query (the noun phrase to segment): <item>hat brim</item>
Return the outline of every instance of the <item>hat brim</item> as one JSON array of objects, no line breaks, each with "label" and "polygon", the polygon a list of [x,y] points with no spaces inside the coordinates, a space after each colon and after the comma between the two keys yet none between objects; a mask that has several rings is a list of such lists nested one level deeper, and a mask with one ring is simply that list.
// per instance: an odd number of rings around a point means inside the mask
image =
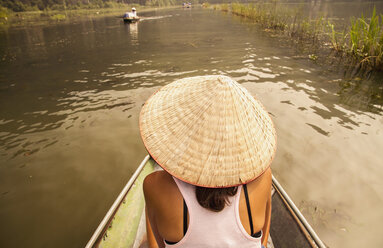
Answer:
[{"label": "hat brim", "polygon": [[[244,88],[234,81],[230,81],[227,77],[223,77],[225,81],[229,80],[229,86],[223,86],[230,90],[234,89],[235,94],[239,93],[242,98],[246,100],[244,105],[250,116],[244,116],[249,119],[244,122],[240,119],[233,129],[230,116],[221,118],[212,123],[220,123],[221,128],[201,122],[193,123],[194,119],[188,125],[198,131],[194,133],[181,125],[173,127],[174,123],[180,122],[194,117],[188,108],[190,104],[182,101],[189,101],[182,98],[185,90],[189,95],[191,90],[197,90],[197,97],[206,90],[198,87],[206,87],[204,81],[217,80],[217,76],[211,77],[197,77],[184,79],[171,83],[155,92],[146,102],[142,108],[140,115],[140,132],[144,145],[151,156],[163,169],[173,176],[187,183],[203,187],[216,188],[230,187],[248,183],[262,175],[270,166],[275,156],[277,140],[274,125],[269,115],[261,103],[252,97]],[[235,145],[231,147],[226,144],[222,145],[225,138],[223,132],[216,132],[216,130],[235,130],[237,132],[227,140]],[[181,102],[168,104],[168,102],[180,98]],[[202,123],[203,127],[212,129],[206,132],[200,128]],[[198,146],[207,147],[206,152],[198,153],[203,149]],[[255,112],[259,120],[255,120],[251,117]],[[222,118],[230,120],[222,126]],[[218,161],[210,161],[212,156]],[[241,139],[247,144],[240,144]],[[197,82],[201,85],[190,85]],[[167,120],[170,118],[176,118],[176,120]],[[260,141],[251,136],[257,136]],[[183,87],[190,87],[186,91]],[[170,117],[164,115],[169,112]],[[216,113],[210,110],[209,114]],[[174,138],[176,135],[181,141]],[[204,106],[202,102],[198,107]],[[222,134],[217,136],[214,132]],[[244,129],[247,134],[242,134]],[[238,131],[238,127],[244,128]],[[200,156],[205,158],[198,160]],[[182,161],[183,157],[188,159]],[[182,92],[172,92],[177,90]],[[229,151],[228,147],[234,151]],[[239,154],[234,153],[239,150]],[[250,125],[246,126],[248,121]],[[240,159],[244,161],[235,161]],[[254,144],[255,148],[250,145]],[[225,153],[220,150],[229,152]]]}]

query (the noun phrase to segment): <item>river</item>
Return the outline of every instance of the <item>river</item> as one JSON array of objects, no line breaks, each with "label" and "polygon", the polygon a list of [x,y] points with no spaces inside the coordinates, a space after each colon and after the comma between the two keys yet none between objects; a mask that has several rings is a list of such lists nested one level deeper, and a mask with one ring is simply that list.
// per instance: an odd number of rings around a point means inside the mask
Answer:
[{"label": "river", "polygon": [[125,24],[117,17],[86,18],[66,23],[6,28],[0,32],[0,247],[83,247],[107,211],[146,153],[139,136],[138,117],[141,106],[150,95],[162,86],[180,78],[199,75],[220,74],[231,76],[262,101],[274,120],[278,136],[278,151],[272,167],[273,172],[326,244],[330,247],[383,247],[383,239],[381,235],[383,216],[383,166],[381,153],[383,147],[382,84],[369,80],[345,80],[340,72],[318,65],[282,39],[273,37],[247,21],[218,11],[194,8],[156,11],[143,13],[143,20],[135,24]]}]

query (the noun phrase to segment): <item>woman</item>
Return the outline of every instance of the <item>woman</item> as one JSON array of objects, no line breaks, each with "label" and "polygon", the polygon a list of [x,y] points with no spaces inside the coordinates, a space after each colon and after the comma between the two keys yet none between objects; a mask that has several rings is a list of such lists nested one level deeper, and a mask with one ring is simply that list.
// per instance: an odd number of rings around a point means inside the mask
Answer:
[{"label": "woman", "polygon": [[276,150],[276,134],[271,118],[260,103],[252,97],[246,89],[228,77],[222,76],[204,76],[182,79],[163,87],[150,98],[143,107],[140,116],[140,131],[145,146],[152,157],[164,170],[153,173],[147,176],[144,182],[144,192],[146,201],[148,240],[151,247],[252,247],[259,248],[266,245],[270,227],[271,205],[271,173],[270,166]]}]

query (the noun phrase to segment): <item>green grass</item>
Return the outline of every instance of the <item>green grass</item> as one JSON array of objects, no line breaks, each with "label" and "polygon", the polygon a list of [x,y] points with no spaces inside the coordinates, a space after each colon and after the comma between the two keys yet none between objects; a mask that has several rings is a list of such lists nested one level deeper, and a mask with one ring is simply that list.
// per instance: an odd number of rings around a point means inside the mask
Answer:
[{"label": "green grass", "polygon": [[363,15],[359,18],[353,18],[348,29],[342,32],[337,32],[333,24],[329,23],[330,32],[329,33],[331,44],[333,49],[343,56],[346,56],[351,59],[353,64],[357,70],[362,72],[383,71],[383,15],[377,15],[375,7],[370,18],[365,18]]},{"label": "green grass", "polygon": [[362,16],[362,17],[352,21],[351,27],[349,33],[350,37],[347,52],[355,58],[358,62],[360,67],[369,69],[372,68],[380,68],[382,71],[383,63],[383,15],[378,16],[374,7],[374,9],[371,18],[367,19]]},{"label": "green grass", "polygon": [[219,4],[221,11],[228,12],[229,10],[229,5],[227,4],[221,4],[220,6]]},{"label": "green grass", "polygon": [[269,29],[282,31],[288,35],[299,39],[314,40],[318,39],[325,25],[323,19],[319,18],[315,20],[310,20],[305,17],[300,9],[296,9],[292,10],[281,6],[275,2],[272,4],[240,4],[242,3],[223,4],[214,8],[224,11],[231,12],[232,14],[244,17],[253,20],[264,28]]},{"label": "green grass", "polygon": [[0,8],[0,24],[6,24],[8,21],[8,14],[9,12],[7,8],[1,7]]},{"label": "green grass", "polygon": [[[332,50],[336,51],[337,56],[350,58],[351,65],[362,72],[383,71],[383,15],[377,15],[374,7],[371,18],[365,18],[363,15],[359,18],[352,20],[349,28],[340,33],[333,23],[327,22],[322,18],[310,19],[305,16],[302,9],[290,9],[280,5],[274,0],[271,4],[260,3],[256,4],[245,4],[237,3],[216,5],[211,8],[227,12],[253,20],[255,22],[265,29],[277,31],[289,36],[296,40],[310,44],[316,47],[325,47],[329,43]],[[308,57],[313,60],[318,60],[318,55],[312,54]]]},{"label": "green grass", "polygon": [[51,19],[57,21],[62,21],[66,19],[66,15],[62,14],[57,14],[50,16]]},{"label": "green grass", "polygon": [[273,4],[272,5],[252,4],[247,5],[238,3],[233,3],[231,6],[231,11],[233,14],[249,18],[254,20],[263,26],[263,27],[268,28],[284,30],[288,27],[286,26],[288,16],[290,13],[281,9],[278,9],[278,6]]}]

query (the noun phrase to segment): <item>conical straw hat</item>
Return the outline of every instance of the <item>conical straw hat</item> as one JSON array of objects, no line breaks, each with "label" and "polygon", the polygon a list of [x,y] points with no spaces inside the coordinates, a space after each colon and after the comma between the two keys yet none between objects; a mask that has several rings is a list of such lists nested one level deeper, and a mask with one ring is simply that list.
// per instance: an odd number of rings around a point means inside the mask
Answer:
[{"label": "conical straw hat", "polygon": [[225,76],[199,76],[178,80],[163,87],[149,98],[143,107],[140,114],[140,130],[144,145],[154,160],[166,171],[177,178],[191,184],[206,187],[229,187],[247,183],[258,177],[271,165],[276,149],[276,134],[271,118],[260,102],[255,99],[246,89],[230,78]]}]

